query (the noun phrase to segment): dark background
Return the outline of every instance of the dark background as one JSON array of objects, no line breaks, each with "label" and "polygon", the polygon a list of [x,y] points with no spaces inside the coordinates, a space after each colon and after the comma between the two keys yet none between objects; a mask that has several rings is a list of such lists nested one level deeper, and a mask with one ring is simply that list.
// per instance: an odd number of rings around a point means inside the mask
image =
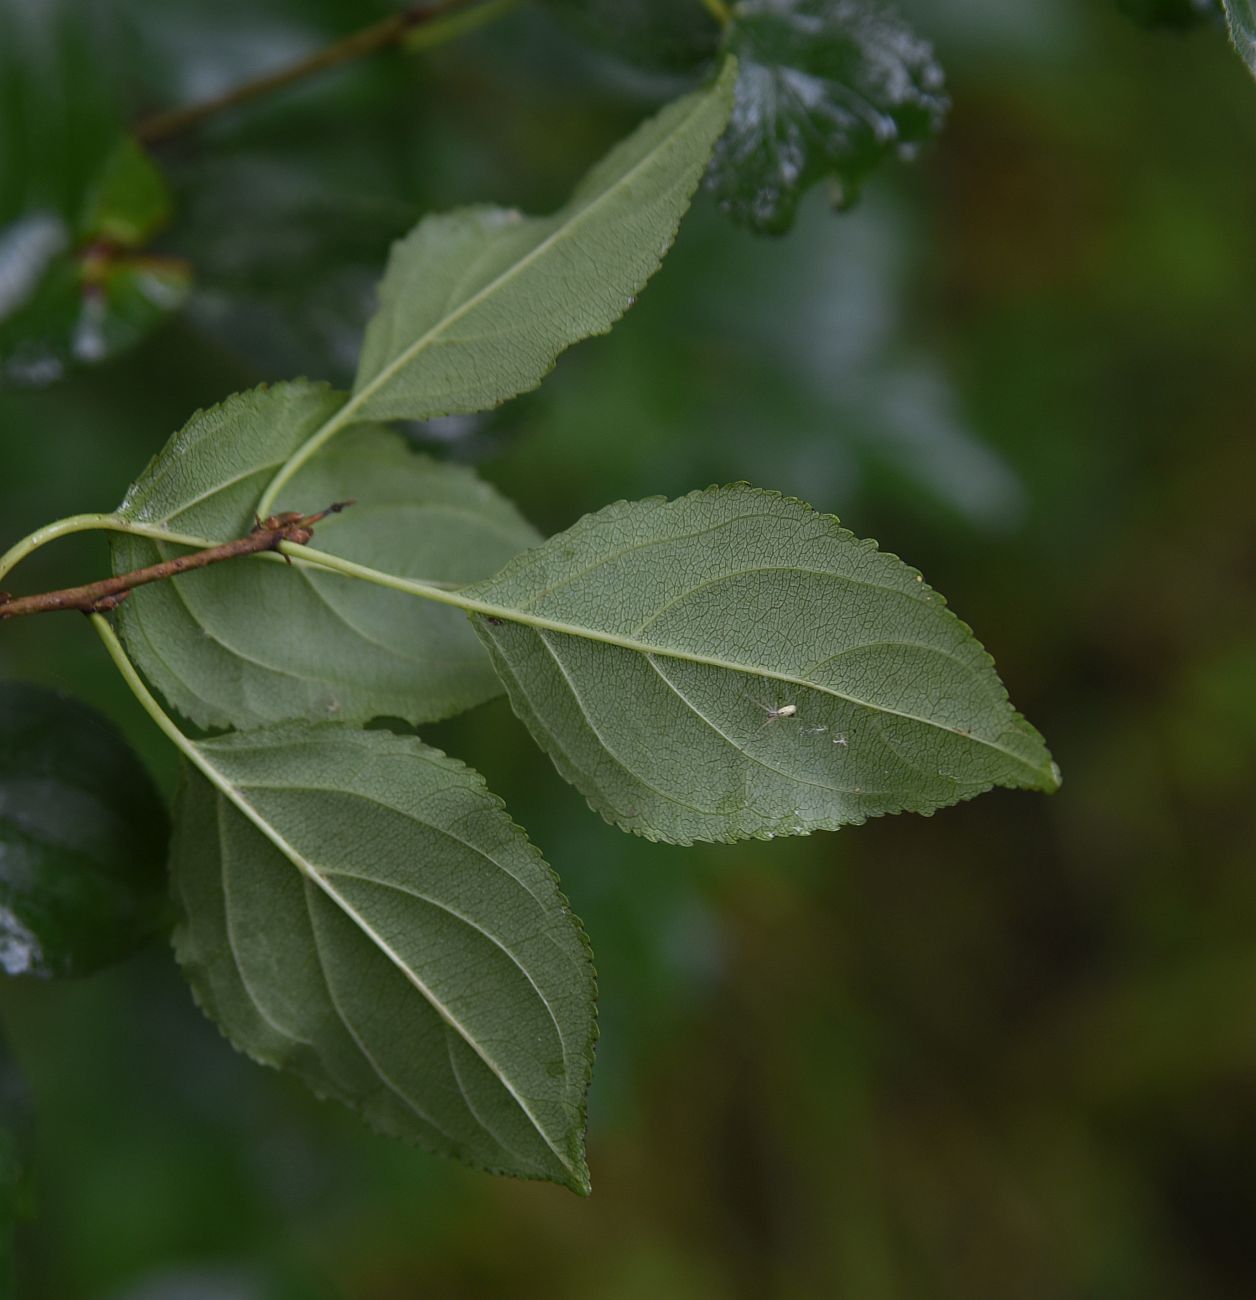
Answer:
[{"label": "dark background", "polygon": [[[787,239],[753,240],[699,198],[666,265],[616,332],[570,352],[541,390],[489,416],[415,431],[422,443],[476,463],[546,532],[610,501],[743,479],[801,496],[920,567],[991,650],[1017,704],[1046,735],[1066,779],[1053,799],[1000,791],[927,819],[899,817],[808,839],[684,849],[649,844],[608,828],[560,780],[501,701],[424,734],[479,767],[547,855],[592,937],[600,974],[602,1035],[591,1101],[592,1198],[484,1176],[385,1140],[233,1052],[196,1010],[164,945],[84,982],[0,984],[0,1022],[32,1095],[28,1147],[38,1214],[23,1230],[24,1300],[470,1300],[850,1297],[854,1300],[1205,1300],[1256,1295],[1256,447],[1256,86],[1217,30],[1145,32],[1103,0],[949,0],[914,6],[946,65],[955,106],[943,136],[916,164],[883,169],[853,212],[833,217],[817,192]],[[107,509],[191,410],[260,381],[304,374],[344,381],[388,243],[425,211],[486,199],[542,211],[558,203],[585,167],[674,87],[587,56],[546,20],[523,11],[478,35],[421,55],[390,53],[239,112],[159,150],[180,212],[161,245],[193,262],[199,285],[190,306],[132,353],[39,391],[0,393],[0,546],[61,514]],[[77,8],[106,31],[89,61],[136,113],[200,98],[389,12],[360,0],[135,0]],[[72,689],[114,718],[170,789],[175,760],[122,685],[84,621],[61,615],[0,629],[0,672]],[[22,592],[105,574],[104,543],[91,537],[49,547],[21,569]]]}]

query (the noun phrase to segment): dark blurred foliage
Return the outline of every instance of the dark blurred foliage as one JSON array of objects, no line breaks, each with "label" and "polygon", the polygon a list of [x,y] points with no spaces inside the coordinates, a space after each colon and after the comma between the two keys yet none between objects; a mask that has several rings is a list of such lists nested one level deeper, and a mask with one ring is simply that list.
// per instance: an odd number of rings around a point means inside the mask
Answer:
[{"label": "dark blurred foliage", "polygon": [[[548,768],[500,701],[428,735],[480,767],[548,855],[593,939],[601,980],[602,1037],[591,1108],[592,1199],[483,1176],[386,1141],[234,1054],[195,1010],[164,946],[82,983],[0,986],[0,1017],[36,1106],[26,1151],[35,1211],[20,1240],[27,1300],[406,1300],[850,1297],[854,1300],[1236,1300],[1256,1293],[1256,529],[1255,520],[1256,88],[1217,30],[1148,33],[1104,1],[906,6],[947,67],[954,114],[922,162],[875,178],[855,211],[834,218],[816,193],[787,240],[760,242],[729,227],[701,197],[658,279],[615,333],[574,350],[540,391],[487,418],[415,430],[450,455],[474,460],[546,530],[612,500],[742,478],[802,495],[921,567],[995,654],[1015,701],[1045,731],[1066,776],[1053,800],[1000,791],[926,820],[901,817],[810,839],[687,849],[651,845],[606,828]],[[542,211],[669,86],[583,53],[558,24],[523,10],[492,29],[421,55],[390,54],[259,103],[160,149],[179,212],[161,243],[194,264],[197,288],[186,309],[129,356],[39,392],[0,395],[0,509],[7,541],[60,514],[106,508],[192,409],[252,383],[302,372],[344,380],[388,241],[424,211],[485,198]],[[117,64],[128,114],[200,98],[387,12],[361,0],[135,1],[109,7],[133,32]],[[110,714],[171,788],[174,762],[78,618],[58,616],[3,626],[0,672],[76,691]],[[12,583],[27,591],[103,573],[104,544],[81,538],[39,553]]]}]

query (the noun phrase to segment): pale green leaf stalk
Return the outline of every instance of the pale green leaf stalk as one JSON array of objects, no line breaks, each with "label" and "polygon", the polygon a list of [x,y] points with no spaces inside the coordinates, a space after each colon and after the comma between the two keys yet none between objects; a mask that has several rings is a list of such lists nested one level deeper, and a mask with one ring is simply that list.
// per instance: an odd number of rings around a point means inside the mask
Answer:
[{"label": "pale green leaf stalk", "polygon": [[595,979],[587,941],[543,859],[473,770],[413,738],[331,725],[297,724],[194,742],[180,732],[141,682],[105,619],[93,621],[136,697],[189,762],[176,806],[171,861],[175,898],[181,912],[175,949],[199,1002],[236,1046],[260,1062],[297,1074],[316,1094],[349,1104],[380,1130],[496,1172],[555,1181],[583,1194],[590,1189],[584,1150],[585,1102],[595,1039]]},{"label": "pale green leaf stalk", "polygon": [[[499,694],[500,685],[467,622],[452,611],[395,596],[374,586],[308,567],[236,562],[135,591],[119,611],[119,629],[131,656],[172,707],[199,725],[249,727],[293,719],[363,721],[379,714],[426,722],[461,711]],[[540,538],[510,504],[463,467],[439,464],[410,450],[398,435],[381,427],[359,426],[305,465],[287,488],[287,499],[312,512],[340,499],[357,498],[354,508],[320,527],[317,541],[332,553],[411,578],[461,585],[489,575]],[[191,419],[135,483],[116,515],[126,522],[222,542],[249,532],[259,491],[283,462],[346,399],[322,385],[298,382],[243,393]],[[182,548],[146,537],[121,534],[112,538],[113,566],[117,574],[173,557]]]},{"label": "pale green leaf stalk", "polygon": [[262,496],[260,511],[269,512],[300,466],[343,427],[358,419],[419,418],[486,410],[538,385],[563,350],[582,339],[607,332],[625,312],[667,253],[731,109],[736,64],[730,59],[713,85],[674,102],[615,148],[584,178],[568,205],[550,217],[525,217],[516,211],[484,207],[429,217],[394,248],[380,291],[380,308],[368,327],[353,393],[280,471]]},{"label": "pale green leaf stalk", "polygon": [[452,592],[416,584],[297,547],[284,548],[308,561],[468,611],[491,654],[514,707],[560,771],[608,821],[649,838],[681,843],[810,833],[900,811],[928,813],[999,786],[1053,792],[1061,779],[1041,737],[1011,706],[988,654],[918,572],[801,502],[742,484],[695,493],[674,502],[657,499],[611,506],[512,561],[493,579]]}]

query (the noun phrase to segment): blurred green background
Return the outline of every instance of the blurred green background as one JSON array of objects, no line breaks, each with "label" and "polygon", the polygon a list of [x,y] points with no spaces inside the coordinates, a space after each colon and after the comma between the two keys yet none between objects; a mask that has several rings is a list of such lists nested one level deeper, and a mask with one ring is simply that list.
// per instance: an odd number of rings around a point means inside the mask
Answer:
[{"label": "blurred green background", "polygon": [[[0,1022],[26,1086],[24,1134],[35,1215],[21,1230],[22,1300],[625,1300],[849,1297],[853,1300],[1218,1300],[1256,1295],[1256,363],[1256,86],[1217,30],[1143,31],[1106,0],[918,0],[910,9],[946,64],[955,107],[942,138],[915,165],[885,168],[853,211],[834,217],[813,193],[792,236],[765,242],[736,231],[701,196],[663,269],[616,332],[567,354],[541,390],[492,414],[413,430],[417,442],[476,464],[549,532],[610,501],[742,479],[802,496],[921,568],[993,653],[1016,704],[1044,731],[1066,778],[1054,799],[998,791],[928,819],[899,817],[808,839],[678,849],[633,839],[605,826],[555,774],[501,701],[424,734],[477,766],[545,852],[594,940],[603,1032],[591,1100],[592,1198],[484,1176],[388,1141],[233,1052],[196,1010],[164,946],[81,983],[0,983]],[[59,515],[112,508],[143,464],[194,409],[257,382],[303,374],[345,381],[388,243],[424,212],[484,199],[545,211],[610,143],[677,87],[590,55],[544,18],[523,8],[491,29],[423,54],[390,53],[271,98],[157,149],[177,207],[159,250],[190,261],[197,283],[188,304],[133,352],[40,389],[0,391],[0,546]],[[93,94],[135,114],[202,98],[391,11],[363,0],[122,0],[69,6],[80,60],[34,166],[55,170],[90,145]],[[126,692],[83,619],[19,621],[0,630],[0,673],[72,689],[116,720],[170,789],[174,758]],[[104,543],[87,537],[41,551],[11,584],[29,592],[104,574]]]}]

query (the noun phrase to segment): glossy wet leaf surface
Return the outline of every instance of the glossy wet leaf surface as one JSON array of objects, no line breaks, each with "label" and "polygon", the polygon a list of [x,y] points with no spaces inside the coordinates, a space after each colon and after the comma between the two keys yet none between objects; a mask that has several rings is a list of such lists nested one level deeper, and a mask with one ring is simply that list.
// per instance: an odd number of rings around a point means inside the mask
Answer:
[{"label": "glossy wet leaf surface", "polygon": [[0,968],[9,975],[81,976],[128,955],[147,940],[165,920],[166,901],[164,862],[168,830],[167,814],[144,768],[119,733],[92,709],[66,696],[27,683],[0,682]]},{"label": "glossy wet leaf surface", "polygon": [[826,177],[835,183],[838,203],[850,203],[867,174],[891,154],[905,154],[938,132],[948,105],[943,73],[930,45],[880,0],[744,0],[735,7],[724,45],[740,61],[736,95],[728,131],[717,144],[706,184],[732,219],[762,233],[788,231],[803,192]]},{"label": "glossy wet leaf surface", "polygon": [[178,802],[172,860],[177,900],[184,912],[175,947],[201,1005],[238,1047],[260,1061],[293,1072],[319,1094],[351,1105],[378,1129],[492,1170],[558,1182],[585,1193],[584,1107],[595,1037],[594,975],[587,943],[545,862],[472,770],[412,738],[336,727],[298,725],[202,741],[197,748],[206,772],[191,769]]},{"label": "glossy wet leaf surface", "polygon": [[1256,4],[1251,0],[1223,0],[1229,32],[1235,49],[1253,75],[1256,75]]},{"label": "glossy wet leaf surface", "polygon": [[[309,566],[252,558],[222,564],[135,591],[118,611],[119,632],[142,672],[178,711],[200,725],[245,727],[293,719],[361,721],[380,714],[424,722],[460,711],[495,695],[501,688],[462,613]],[[396,433],[377,427],[360,427],[342,435],[289,481],[276,508],[312,513],[338,500],[356,498],[354,507],[317,529],[314,546],[399,576],[462,584],[484,577],[540,538],[510,504],[466,468],[441,464],[410,450]],[[135,484],[119,512],[126,518],[219,542],[245,535],[253,525],[257,500],[277,469],[345,400],[325,386],[301,382],[251,391],[192,418]],[[188,548],[119,534],[112,540],[114,572],[123,572],[184,553]]]},{"label": "glossy wet leaf surface", "polygon": [[1013,710],[987,653],[916,571],[799,502],[743,486],[697,492],[679,500],[621,503],[590,516],[464,593],[484,610],[474,620],[518,713],[561,771],[608,821],[651,838],[680,842],[801,834],[897,811],[930,812],[1000,785],[1051,791],[1059,777],[1039,734]]}]

